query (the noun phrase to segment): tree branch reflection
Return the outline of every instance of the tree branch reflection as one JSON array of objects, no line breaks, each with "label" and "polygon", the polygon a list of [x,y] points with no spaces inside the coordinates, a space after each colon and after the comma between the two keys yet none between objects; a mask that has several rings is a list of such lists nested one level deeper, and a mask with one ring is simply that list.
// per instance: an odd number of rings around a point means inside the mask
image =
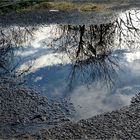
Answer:
[{"label": "tree branch reflection", "polygon": [[[134,10],[130,12],[129,11],[123,14],[116,18],[116,20],[109,23],[97,25],[92,25],[88,26],[84,25],[60,25],[54,26],[55,30],[52,30],[52,37],[42,40],[41,45],[46,45],[57,51],[67,55],[71,61],[71,66],[72,68],[68,78],[70,85],[74,84],[75,80],[80,82],[89,84],[97,80],[100,80],[107,83],[111,85],[117,76],[117,72],[120,68],[119,61],[119,56],[116,50],[120,50],[135,51],[139,49],[140,37],[140,21],[139,17],[140,13]],[[3,72],[8,73],[15,73],[19,76],[24,75],[24,73],[31,69],[30,65],[26,70],[18,72],[18,74],[14,71],[18,68],[18,64],[13,65],[14,51],[15,47],[17,49],[23,45],[29,42],[34,35],[35,27],[10,27],[7,29],[0,28],[0,72],[3,76]],[[48,52],[44,52],[39,55],[37,51],[34,57],[39,57]],[[51,44],[49,41],[52,39]],[[46,30],[47,34],[49,32]]]},{"label": "tree branch reflection", "polygon": [[56,51],[67,53],[72,63],[72,70],[69,76],[70,86],[76,78],[80,79],[82,81],[87,84],[91,83],[96,80],[101,80],[106,82],[110,85],[112,84],[115,79],[114,79],[117,75],[117,70],[121,69],[120,68],[118,61],[118,56],[116,53],[114,56],[114,51],[118,49],[122,49],[130,51],[135,51],[133,50],[139,49],[139,45],[136,44],[139,42],[140,36],[140,29],[138,25],[140,20],[138,17],[138,13],[135,11],[132,12],[126,12],[125,15],[119,17],[114,21],[110,23],[107,24],[93,25],[88,26],[84,25],[75,26],[73,25],[63,25],[59,26],[59,32],[60,36],[54,39],[51,46],[55,46],[53,47],[58,50]]},{"label": "tree branch reflection", "polygon": [[0,28],[0,79],[2,84],[7,83],[21,84],[21,80],[20,76],[25,72],[30,69],[30,67],[24,70],[19,74],[17,76],[17,72],[16,70],[18,66],[19,62],[18,63],[14,63],[15,53],[15,49],[20,49],[18,48],[22,47],[22,44],[27,43],[33,35],[33,32],[34,28],[30,27],[31,28],[23,27],[10,27],[8,28]]}]

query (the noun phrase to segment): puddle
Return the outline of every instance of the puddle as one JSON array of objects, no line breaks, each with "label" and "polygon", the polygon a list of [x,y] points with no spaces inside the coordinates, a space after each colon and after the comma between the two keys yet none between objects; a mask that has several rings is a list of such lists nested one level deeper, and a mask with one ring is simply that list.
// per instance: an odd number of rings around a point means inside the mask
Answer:
[{"label": "puddle", "polygon": [[58,100],[68,98],[73,105],[76,112],[72,119],[75,121],[82,119],[86,119],[98,114],[118,109],[122,107],[130,104],[130,101],[133,96],[140,91],[140,49],[139,45],[140,41],[140,15],[139,10],[131,10],[120,14],[112,21],[104,24],[82,25],[54,24],[23,27],[17,26],[12,26],[4,28],[1,28],[1,43],[5,40],[4,44],[11,45],[15,47],[8,55],[12,57],[5,66],[9,70],[5,72],[1,69],[2,74],[12,73],[16,76],[22,76],[23,81],[22,84],[37,90],[44,96],[46,96],[51,99],[56,99]]}]

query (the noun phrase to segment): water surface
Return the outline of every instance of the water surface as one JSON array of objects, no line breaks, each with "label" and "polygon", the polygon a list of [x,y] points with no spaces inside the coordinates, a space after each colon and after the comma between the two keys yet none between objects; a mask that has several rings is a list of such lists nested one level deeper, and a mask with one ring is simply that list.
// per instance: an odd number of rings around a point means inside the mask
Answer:
[{"label": "water surface", "polygon": [[130,104],[130,101],[133,96],[140,91],[140,49],[139,45],[140,41],[140,18],[139,10],[131,10],[120,14],[114,19],[103,24],[80,25],[66,24],[50,24],[24,27],[18,26],[12,26],[4,28],[1,28],[1,44],[3,38],[5,46],[11,45],[15,47],[8,53],[10,57],[10,60],[4,59],[6,62],[5,67],[9,70],[4,72],[2,67],[1,72],[5,74],[11,74],[19,78],[21,80],[17,83],[21,85],[22,84],[35,89],[39,91],[42,95],[50,98],[54,98],[61,101],[62,98],[69,98],[75,109],[76,113],[72,119],[76,120],[89,118],[95,115],[114,110]]}]

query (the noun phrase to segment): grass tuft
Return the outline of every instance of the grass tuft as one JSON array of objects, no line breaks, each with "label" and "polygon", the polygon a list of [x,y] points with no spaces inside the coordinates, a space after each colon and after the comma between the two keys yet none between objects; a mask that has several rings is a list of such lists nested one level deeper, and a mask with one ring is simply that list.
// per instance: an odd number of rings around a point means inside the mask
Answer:
[{"label": "grass tuft", "polygon": [[106,8],[105,7],[104,5],[98,5],[100,4],[96,5],[98,4],[89,3],[84,5],[83,4],[80,8],[80,11],[87,12],[97,11],[96,12],[102,11]]}]

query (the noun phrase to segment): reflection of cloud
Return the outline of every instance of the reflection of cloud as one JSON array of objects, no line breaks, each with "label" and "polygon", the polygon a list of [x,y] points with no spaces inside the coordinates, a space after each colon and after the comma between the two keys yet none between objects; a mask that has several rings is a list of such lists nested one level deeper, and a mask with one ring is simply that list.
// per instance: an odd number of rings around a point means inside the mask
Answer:
[{"label": "reflection of cloud", "polygon": [[21,50],[17,51],[17,54],[15,55],[22,57],[27,57],[31,55],[32,55],[38,51],[36,50],[31,49],[30,51],[28,48],[27,52],[25,49],[25,51]]},{"label": "reflection of cloud", "polygon": [[31,43],[34,48],[38,48],[43,46],[42,45],[43,43],[47,42],[47,44],[51,43],[51,41],[56,37],[60,35],[56,32],[56,31],[58,27],[56,26],[58,25],[51,25],[47,26],[39,27],[39,29],[35,32],[34,37],[34,38],[31,42]]},{"label": "reflection of cloud", "polygon": [[61,97],[66,96],[65,93],[68,93],[67,83],[66,78],[68,77],[70,70],[70,65],[61,65],[63,66],[57,65],[52,65],[54,66],[49,66],[41,68],[31,72],[26,75],[27,77],[27,82],[29,86],[33,86],[38,87],[42,94],[53,97]]},{"label": "reflection of cloud", "polygon": [[[101,113],[114,110],[123,107],[121,106],[129,105],[132,97],[133,96],[135,95],[131,94],[124,94],[122,91],[126,89],[117,89],[114,94],[110,94],[110,90],[109,92],[105,87],[98,86],[98,87],[93,85],[91,89],[88,89],[84,86],[79,87],[72,93],[71,97],[71,101],[74,105],[75,108],[78,113],[77,114],[77,118],[79,119],[83,119],[88,118]],[[129,87],[130,91],[130,92],[134,89],[131,87]]]},{"label": "reflection of cloud", "polygon": [[[34,71],[40,68],[47,66],[49,66],[61,64],[64,63],[62,64],[67,64],[69,61],[67,56],[66,58],[66,54],[61,53],[61,54],[56,53],[54,54],[48,54],[40,56],[39,58],[34,61],[34,66],[33,64],[32,70]],[[65,59],[61,59],[64,58],[65,57]]]},{"label": "reflection of cloud", "polygon": [[17,51],[17,57],[18,55],[21,59],[22,57],[20,64],[21,65],[19,69],[21,70],[27,67],[28,67],[29,63],[33,61],[34,63],[34,64],[31,70],[34,71],[35,71],[40,68],[47,66],[57,65],[58,64],[66,64],[70,63],[70,61],[67,55],[63,53],[58,53],[54,52],[54,49],[49,46],[53,40],[54,39],[58,37],[60,35],[58,29],[59,29],[57,25],[52,25],[48,26],[40,27],[39,28],[38,30],[34,32],[34,38],[31,40],[29,45],[25,46],[23,47],[25,48],[19,49]]},{"label": "reflection of cloud", "polygon": [[136,60],[140,59],[140,52],[138,51],[139,52],[127,53],[126,52],[125,57],[128,62],[132,62]]},{"label": "reflection of cloud", "polygon": [[35,78],[34,81],[35,82],[39,81],[43,79],[43,77],[39,76]]},{"label": "reflection of cloud", "polygon": [[139,78],[140,76],[140,59],[136,59],[138,60],[132,61],[134,62],[129,64],[129,68],[133,76],[134,77]]}]

